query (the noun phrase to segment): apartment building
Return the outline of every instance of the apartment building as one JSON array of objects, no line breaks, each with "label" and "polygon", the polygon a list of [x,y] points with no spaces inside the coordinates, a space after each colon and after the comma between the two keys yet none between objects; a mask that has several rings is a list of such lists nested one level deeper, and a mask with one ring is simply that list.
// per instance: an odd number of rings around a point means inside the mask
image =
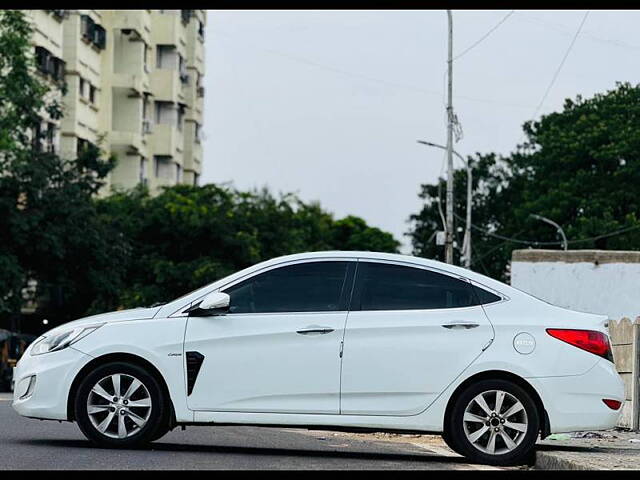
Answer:
[{"label": "apartment building", "polygon": [[63,119],[59,121],[43,118],[42,126],[47,132],[42,148],[56,151],[65,156],[73,156],[89,143],[98,144],[108,154],[117,155],[118,163],[102,193],[107,193],[113,188],[130,188],[142,182],[154,193],[161,187],[180,183],[198,184],[203,159],[201,141],[203,114],[204,39],[207,13],[203,10],[33,10],[28,12],[34,27],[33,43],[39,72],[51,82],[66,82],[66,93],[62,99],[65,111]]}]

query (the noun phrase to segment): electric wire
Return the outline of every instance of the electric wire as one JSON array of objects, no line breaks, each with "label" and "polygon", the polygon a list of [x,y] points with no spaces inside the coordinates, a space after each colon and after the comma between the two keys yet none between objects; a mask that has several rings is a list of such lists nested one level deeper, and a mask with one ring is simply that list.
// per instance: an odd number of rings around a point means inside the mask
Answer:
[{"label": "electric wire", "polygon": [[587,11],[584,15],[564,55],[553,76],[551,81],[548,86],[542,98],[538,104],[534,113],[531,119],[535,119],[541,108],[557,79],[578,37],[586,21],[590,11]]},{"label": "electric wire", "polygon": [[[388,87],[413,91],[422,94],[437,96],[441,96],[441,92],[427,89],[413,85],[382,79],[356,72],[321,63],[298,56],[276,50],[255,45],[245,40],[237,43],[242,43],[245,47],[285,58],[291,61],[303,64],[335,73],[377,83]],[[462,95],[455,95],[454,97],[460,100],[499,105],[512,108],[531,108],[531,106],[518,103],[501,101],[494,99],[473,97]],[[237,42],[235,36],[217,28],[212,32]]]},{"label": "electric wire", "polygon": [[[524,240],[513,237],[509,237],[492,232],[489,231],[472,223],[471,222],[471,227],[489,236],[509,242],[520,244],[535,245],[561,245],[565,242],[559,241],[546,241]],[[640,224],[634,226],[622,228],[622,229],[599,235],[582,239],[568,240],[566,244],[575,244],[595,241],[600,239],[618,235],[640,229]],[[462,217],[454,212],[455,217],[466,225],[466,220]]]},{"label": "electric wire", "polygon": [[458,59],[467,53],[471,50],[478,45],[489,36],[512,15],[515,13],[515,10],[511,10],[508,14],[503,17],[500,21],[474,43],[466,49],[452,58],[452,62]]}]

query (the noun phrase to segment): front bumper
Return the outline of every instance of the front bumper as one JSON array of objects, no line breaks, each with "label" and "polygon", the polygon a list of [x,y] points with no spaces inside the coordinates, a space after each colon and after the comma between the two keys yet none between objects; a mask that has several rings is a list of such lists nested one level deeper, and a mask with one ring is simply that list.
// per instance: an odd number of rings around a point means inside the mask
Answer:
[{"label": "front bumper", "polygon": [[12,406],[22,416],[37,418],[59,420],[67,420],[67,400],[71,385],[78,372],[92,358],[70,346],[62,350],[35,356],[31,356],[29,350],[24,353],[14,371],[14,396]]},{"label": "front bumper", "polygon": [[603,359],[597,362],[593,368],[583,375],[571,376],[527,378],[541,395],[543,403],[548,415],[552,433],[593,430],[606,430],[612,428],[616,425],[622,410],[612,410],[604,404],[603,399],[611,399],[623,402],[625,395],[623,382],[616,370],[614,364]]}]

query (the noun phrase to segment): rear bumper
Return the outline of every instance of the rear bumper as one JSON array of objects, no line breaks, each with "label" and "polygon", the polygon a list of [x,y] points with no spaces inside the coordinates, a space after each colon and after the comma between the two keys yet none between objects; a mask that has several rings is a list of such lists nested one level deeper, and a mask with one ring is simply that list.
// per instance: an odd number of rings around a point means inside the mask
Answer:
[{"label": "rear bumper", "polygon": [[606,430],[612,428],[616,425],[622,410],[612,410],[604,403],[602,399],[611,399],[624,402],[624,385],[613,364],[603,359],[597,362],[595,366],[583,375],[572,376],[531,378],[527,379],[539,393],[549,418],[551,433],[592,430]]},{"label": "rear bumper", "polygon": [[82,367],[89,361],[91,357],[70,347],[59,351],[36,356],[31,356],[29,351],[25,352],[14,371],[14,396],[12,406],[22,416],[45,419],[67,420],[67,400],[71,385],[75,377]]}]

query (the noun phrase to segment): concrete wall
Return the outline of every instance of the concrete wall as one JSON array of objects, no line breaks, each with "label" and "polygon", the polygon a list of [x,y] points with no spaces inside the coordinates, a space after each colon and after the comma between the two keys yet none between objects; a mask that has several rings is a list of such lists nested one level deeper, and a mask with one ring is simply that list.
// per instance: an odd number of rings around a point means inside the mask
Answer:
[{"label": "concrete wall", "polygon": [[609,322],[609,330],[616,367],[624,382],[625,388],[625,399],[618,425],[622,427],[629,428],[637,430],[639,425],[638,397],[638,393],[639,358],[638,358],[640,338],[640,316],[632,323],[627,317],[619,321],[613,320]]},{"label": "concrete wall", "polygon": [[570,251],[529,249],[514,251],[512,256],[511,273],[511,285],[555,305],[580,311],[608,315],[610,319],[636,318],[640,311],[640,252],[628,251],[575,250]]}]

